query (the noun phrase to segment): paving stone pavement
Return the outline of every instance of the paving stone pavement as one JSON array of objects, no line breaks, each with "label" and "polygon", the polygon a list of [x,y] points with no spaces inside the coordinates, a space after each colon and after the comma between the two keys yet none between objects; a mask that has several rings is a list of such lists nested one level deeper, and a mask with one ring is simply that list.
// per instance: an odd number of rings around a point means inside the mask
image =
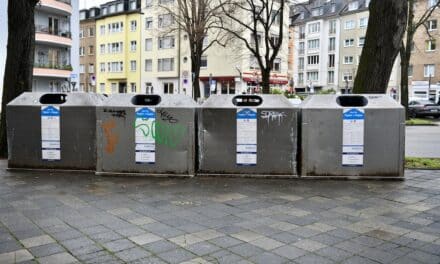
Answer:
[{"label": "paving stone pavement", "polygon": [[440,263],[440,171],[406,171],[406,181],[289,180],[229,178],[194,178],[190,179],[168,178],[100,177],[91,174],[34,172],[11,172],[4,169],[6,165],[3,160],[0,164],[0,263],[52,263],[56,264],[85,263],[263,263]]}]

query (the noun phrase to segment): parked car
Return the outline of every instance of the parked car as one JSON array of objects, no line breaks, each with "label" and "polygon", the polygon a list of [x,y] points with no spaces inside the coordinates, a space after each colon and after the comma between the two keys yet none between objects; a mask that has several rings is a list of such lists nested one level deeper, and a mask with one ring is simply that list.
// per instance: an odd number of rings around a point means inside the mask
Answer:
[{"label": "parked car", "polygon": [[409,115],[414,118],[417,117],[422,117],[431,116],[435,118],[440,118],[440,105],[428,100],[415,100],[409,102]]}]

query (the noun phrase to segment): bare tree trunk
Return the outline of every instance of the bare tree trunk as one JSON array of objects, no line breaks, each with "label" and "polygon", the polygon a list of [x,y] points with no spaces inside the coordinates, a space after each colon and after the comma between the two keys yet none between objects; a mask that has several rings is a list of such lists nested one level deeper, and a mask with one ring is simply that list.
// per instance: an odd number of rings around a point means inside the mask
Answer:
[{"label": "bare tree trunk", "polygon": [[400,94],[401,103],[405,108],[405,116],[407,120],[409,119],[408,106],[408,89],[409,91],[408,82],[408,77],[409,63],[409,58],[406,54],[406,49],[402,48],[400,52],[401,64],[401,89]]},{"label": "bare tree trunk", "polygon": [[262,75],[262,93],[265,94],[269,94],[270,92],[270,73],[271,69],[270,68],[266,68],[261,71]]},{"label": "bare tree trunk", "polygon": [[363,48],[358,70],[354,84],[354,93],[385,93],[388,85],[395,59],[400,50],[401,42],[405,32],[407,24],[408,6],[408,2],[400,0],[372,0],[370,4],[370,15],[365,44]]},{"label": "bare tree trunk", "polygon": [[31,91],[32,87],[32,80],[34,56],[35,36],[34,11],[35,6],[39,0],[8,0],[8,34],[7,55],[4,79],[4,83],[2,99],[2,106],[0,130],[0,156],[7,157],[6,113],[6,105],[12,100],[25,91]]},{"label": "bare tree trunk", "polygon": [[200,65],[196,63],[195,59],[192,59],[191,68],[191,69],[193,76],[193,99],[197,101],[198,97],[199,99],[201,95],[200,90],[200,84],[199,80],[200,74]]}]

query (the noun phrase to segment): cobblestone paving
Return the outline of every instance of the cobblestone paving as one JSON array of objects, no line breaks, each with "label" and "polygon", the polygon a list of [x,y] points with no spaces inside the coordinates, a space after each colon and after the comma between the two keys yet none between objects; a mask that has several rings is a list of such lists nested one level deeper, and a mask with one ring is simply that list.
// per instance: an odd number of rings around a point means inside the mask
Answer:
[{"label": "cobblestone paving", "polygon": [[89,174],[76,174],[37,172],[31,173],[7,172],[2,161],[0,172],[0,263],[119,263],[369,263],[440,263],[440,171],[407,171],[407,179],[403,181],[345,181],[323,180],[293,180],[197,178],[192,179],[100,177]]}]

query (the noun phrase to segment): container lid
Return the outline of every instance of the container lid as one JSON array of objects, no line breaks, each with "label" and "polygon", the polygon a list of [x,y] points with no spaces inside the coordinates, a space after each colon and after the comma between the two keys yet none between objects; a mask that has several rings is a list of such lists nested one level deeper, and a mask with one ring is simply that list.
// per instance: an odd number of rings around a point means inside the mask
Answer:
[{"label": "container lid", "polygon": [[76,106],[95,106],[101,104],[105,97],[103,94],[89,93],[78,92],[70,93],[54,93],[32,92],[25,92],[10,102],[7,106],[33,106],[54,105],[58,105],[63,107]]},{"label": "container lid", "polygon": [[173,94],[158,95],[138,94],[110,94],[103,102],[102,106],[125,107],[131,107],[135,106],[142,107],[154,107],[183,108],[187,107],[191,108],[195,108],[198,106],[195,102],[191,97],[185,95]]},{"label": "container lid", "polygon": [[285,96],[281,95],[211,95],[203,104],[201,107],[204,108],[239,108],[243,107],[266,108],[293,108],[292,104],[289,101]]},{"label": "container lid", "polygon": [[387,109],[392,108],[397,108],[395,109],[403,108],[399,103],[389,96],[384,94],[361,94],[339,95],[335,95],[311,95],[306,98],[302,104],[300,108],[307,109],[324,109],[347,108],[366,108],[364,109],[373,108],[371,109],[383,108]]}]

